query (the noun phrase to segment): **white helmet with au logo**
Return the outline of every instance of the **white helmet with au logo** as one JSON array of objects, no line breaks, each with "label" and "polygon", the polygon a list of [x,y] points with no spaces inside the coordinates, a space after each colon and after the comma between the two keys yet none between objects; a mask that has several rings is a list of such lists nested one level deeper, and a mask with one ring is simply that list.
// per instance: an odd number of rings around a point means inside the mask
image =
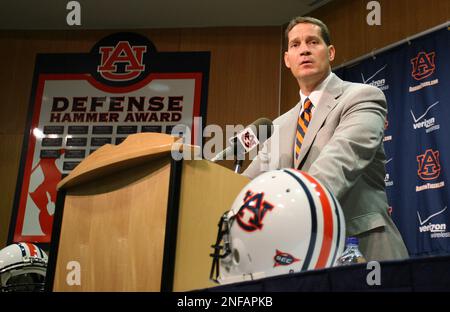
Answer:
[{"label": "white helmet with au logo", "polygon": [[0,292],[19,291],[43,291],[46,273],[48,258],[45,252],[37,246],[31,243],[16,243],[7,246],[0,250]]},{"label": "white helmet with au logo", "polygon": [[234,201],[231,210],[224,214],[220,220],[217,240],[214,247],[213,261],[210,278],[222,284],[308,270],[332,267],[344,249],[345,235],[345,220],[339,204],[333,195],[318,181],[304,172],[292,169],[282,169],[262,174],[247,184]]}]

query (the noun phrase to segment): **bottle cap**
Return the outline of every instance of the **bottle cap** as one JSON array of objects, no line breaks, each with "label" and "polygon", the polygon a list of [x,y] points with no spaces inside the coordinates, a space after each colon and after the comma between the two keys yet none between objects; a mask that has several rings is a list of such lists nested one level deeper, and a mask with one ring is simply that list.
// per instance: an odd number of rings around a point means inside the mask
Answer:
[{"label": "bottle cap", "polygon": [[357,237],[348,237],[346,241],[346,244],[358,245],[359,242]]}]

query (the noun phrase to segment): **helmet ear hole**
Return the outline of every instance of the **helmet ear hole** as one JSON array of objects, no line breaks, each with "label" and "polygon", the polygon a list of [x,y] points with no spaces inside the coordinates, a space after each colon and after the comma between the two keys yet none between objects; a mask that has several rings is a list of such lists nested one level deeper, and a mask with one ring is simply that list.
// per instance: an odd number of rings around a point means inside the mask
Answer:
[{"label": "helmet ear hole", "polygon": [[240,262],[240,255],[238,250],[236,249],[234,249],[233,252],[233,263],[234,261],[235,265],[238,265]]}]

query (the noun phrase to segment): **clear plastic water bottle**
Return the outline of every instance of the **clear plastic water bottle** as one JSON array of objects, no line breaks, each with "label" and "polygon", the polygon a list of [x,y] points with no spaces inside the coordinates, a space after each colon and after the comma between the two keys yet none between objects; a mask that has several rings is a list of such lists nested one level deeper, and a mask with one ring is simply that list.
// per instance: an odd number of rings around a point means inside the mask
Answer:
[{"label": "clear plastic water bottle", "polygon": [[358,238],[354,237],[348,237],[346,240],[346,247],[343,253],[339,259],[338,257],[337,264],[339,266],[348,265],[360,263],[364,263],[367,261],[366,260],[362,254],[359,249],[359,243]]}]

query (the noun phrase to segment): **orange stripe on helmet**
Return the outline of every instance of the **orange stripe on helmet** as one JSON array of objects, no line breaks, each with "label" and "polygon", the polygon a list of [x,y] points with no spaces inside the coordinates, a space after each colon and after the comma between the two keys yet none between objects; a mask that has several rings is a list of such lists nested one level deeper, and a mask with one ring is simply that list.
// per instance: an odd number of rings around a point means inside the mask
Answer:
[{"label": "orange stripe on helmet", "polygon": [[322,244],[320,252],[315,268],[322,268],[326,267],[327,262],[329,258],[331,252],[333,237],[333,215],[331,205],[324,189],[315,179],[304,172],[301,173],[312,183],[316,184],[316,190],[319,194],[319,196],[323,212],[324,225],[323,228],[323,235]]},{"label": "orange stripe on helmet", "polygon": [[35,246],[34,244],[29,243],[25,243],[27,246],[30,252],[30,256],[35,257],[39,256],[38,255],[38,251]]}]

